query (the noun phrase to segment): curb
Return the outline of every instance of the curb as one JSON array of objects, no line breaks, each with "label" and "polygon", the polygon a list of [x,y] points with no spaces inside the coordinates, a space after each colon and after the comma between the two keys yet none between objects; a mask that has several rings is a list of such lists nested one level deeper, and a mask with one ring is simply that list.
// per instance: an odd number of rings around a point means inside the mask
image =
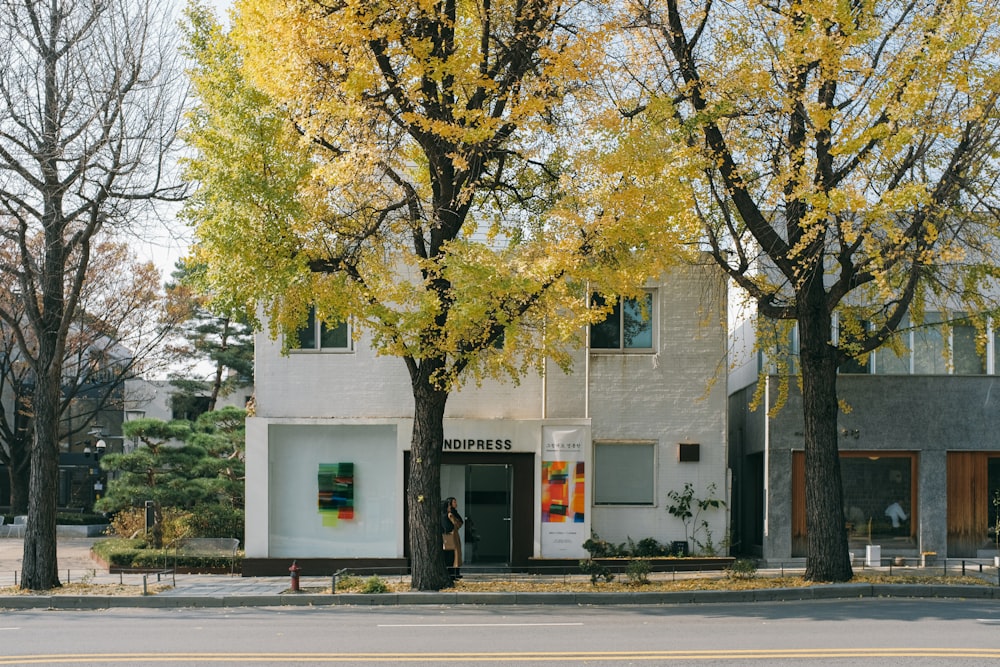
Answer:
[{"label": "curb", "polygon": [[0,609],[93,610],[115,608],[211,608],[305,606],[326,606],[487,605],[509,606],[532,605],[563,605],[586,606],[613,605],[660,605],[767,602],[876,598],[1000,599],[1000,588],[984,586],[955,586],[916,584],[832,584],[823,586],[732,591],[718,590],[704,591],[613,593],[586,592],[564,593],[486,593],[480,592],[458,593],[425,592],[373,594],[291,594],[180,596],[116,596],[32,595],[0,596]]}]

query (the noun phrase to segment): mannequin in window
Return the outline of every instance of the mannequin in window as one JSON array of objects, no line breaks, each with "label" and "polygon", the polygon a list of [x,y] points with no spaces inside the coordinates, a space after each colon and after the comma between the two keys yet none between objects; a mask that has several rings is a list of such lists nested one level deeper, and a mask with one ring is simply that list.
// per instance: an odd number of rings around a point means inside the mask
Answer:
[{"label": "mannequin in window", "polygon": [[887,507],[884,511],[885,516],[891,520],[893,529],[899,528],[902,521],[906,521],[908,517],[904,511],[899,501],[895,501]]}]

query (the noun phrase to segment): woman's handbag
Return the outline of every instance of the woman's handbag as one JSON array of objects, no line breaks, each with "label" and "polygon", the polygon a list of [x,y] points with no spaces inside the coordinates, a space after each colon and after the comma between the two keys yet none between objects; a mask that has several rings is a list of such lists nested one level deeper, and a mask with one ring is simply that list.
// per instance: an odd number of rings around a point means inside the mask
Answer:
[{"label": "woman's handbag", "polygon": [[449,551],[453,551],[458,548],[457,541],[457,531],[452,531],[447,533],[443,533],[443,550]]}]

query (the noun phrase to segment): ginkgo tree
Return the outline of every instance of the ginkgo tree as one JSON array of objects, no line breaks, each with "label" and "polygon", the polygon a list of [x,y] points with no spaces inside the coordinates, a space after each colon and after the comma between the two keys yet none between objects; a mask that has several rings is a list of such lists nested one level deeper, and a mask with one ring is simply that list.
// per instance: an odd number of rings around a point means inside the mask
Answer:
[{"label": "ginkgo tree", "polygon": [[586,152],[606,152],[607,129],[595,128],[592,140],[579,129],[600,106],[589,87],[604,59],[600,6],[537,0],[350,0],[329,3],[312,0],[245,0],[236,4],[228,34],[203,7],[189,9],[189,54],[197,99],[187,139],[196,152],[186,172],[199,186],[185,213],[197,229],[197,261],[207,267],[202,277],[217,306],[265,314],[272,334],[296,331],[312,308],[329,325],[350,318],[381,352],[404,361],[415,401],[407,502],[414,589],[438,589],[450,581],[441,562],[437,505],[445,407],[449,394],[465,381],[518,376],[540,367],[544,357],[568,365],[567,345],[578,340],[582,325],[604,315],[590,304],[588,289],[609,296],[636,292],[657,265],[640,257],[651,243],[668,244],[663,224],[651,238],[643,221],[671,214],[650,204],[648,218],[634,219],[575,186],[583,179],[597,192],[615,191],[625,180],[619,171],[569,171]]},{"label": "ginkgo tree", "polygon": [[840,581],[852,578],[843,517],[836,425],[838,412],[837,368],[847,361],[862,358],[891,339],[908,314],[915,323],[930,306],[976,314],[982,320],[996,308],[1000,222],[996,194],[1000,75],[1000,8],[995,0],[929,0],[917,3],[891,0],[745,0],[734,3],[669,0],[635,0],[625,3],[621,50],[627,63],[616,100],[625,116],[644,119],[642,146],[661,151],[673,168],[651,186],[684,200],[701,222],[700,240],[727,274],[749,296],[761,320],[798,327],[804,430],[808,580]]}]

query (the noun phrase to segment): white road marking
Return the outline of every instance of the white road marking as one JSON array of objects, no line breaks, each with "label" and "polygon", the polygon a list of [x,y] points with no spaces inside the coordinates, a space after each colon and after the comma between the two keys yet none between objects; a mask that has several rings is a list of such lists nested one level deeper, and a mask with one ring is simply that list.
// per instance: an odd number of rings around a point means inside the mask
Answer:
[{"label": "white road marking", "polygon": [[566,622],[564,623],[449,623],[421,624],[380,624],[376,627],[530,627],[565,626],[582,626],[583,622]]}]

